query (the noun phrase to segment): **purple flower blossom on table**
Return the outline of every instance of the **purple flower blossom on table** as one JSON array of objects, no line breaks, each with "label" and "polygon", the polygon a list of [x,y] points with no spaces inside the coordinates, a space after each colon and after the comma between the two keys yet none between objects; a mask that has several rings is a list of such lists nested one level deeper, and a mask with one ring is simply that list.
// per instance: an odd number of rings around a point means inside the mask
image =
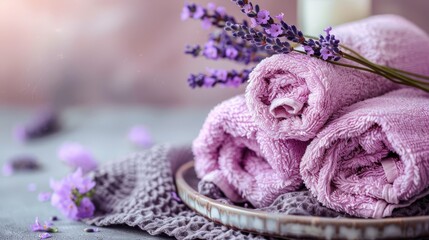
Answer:
[{"label": "purple flower blossom on table", "polygon": [[98,165],[95,159],[90,151],[81,145],[77,143],[66,143],[61,146],[58,152],[58,156],[61,160],[74,169],[81,168],[84,174],[85,173],[92,171],[96,169]]},{"label": "purple flower blossom on table", "polygon": [[41,202],[45,202],[50,201],[52,193],[50,192],[40,192],[38,195],[38,200]]},{"label": "purple flower blossom on table", "polygon": [[153,143],[152,137],[148,130],[144,127],[145,126],[140,125],[132,127],[128,134],[128,138],[134,145],[145,148],[150,147]]},{"label": "purple flower blossom on table", "polygon": [[256,20],[258,24],[267,24],[269,19],[270,19],[270,15],[269,11],[265,10],[262,10],[257,13]]},{"label": "purple flower blossom on table", "polygon": [[40,224],[39,218],[37,217],[36,216],[35,223],[30,226],[31,230],[34,232],[58,232],[58,229],[54,227],[52,222],[48,221],[45,221],[44,224]]},{"label": "purple flower blossom on table", "polygon": [[95,207],[90,199],[94,193],[95,182],[88,177],[84,177],[80,168],[77,171],[67,176],[61,180],[57,181],[51,180],[50,185],[53,191],[51,200],[51,204],[60,210],[63,214],[69,218],[74,220],[78,220],[92,216],[95,210]]},{"label": "purple flower blossom on table", "polygon": [[279,35],[283,33],[283,31],[280,25],[278,24],[272,24],[271,23],[270,28],[269,28],[265,30],[270,36],[275,38],[279,36]]},{"label": "purple flower blossom on table", "polygon": [[49,233],[45,232],[46,233],[40,233],[39,236],[40,239],[45,239],[50,238],[53,236]]},{"label": "purple flower blossom on table", "polygon": [[93,216],[95,209],[95,207],[91,200],[87,197],[84,197],[80,203],[80,204],[77,209],[77,216],[76,214],[77,219],[82,219],[87,218]]}]

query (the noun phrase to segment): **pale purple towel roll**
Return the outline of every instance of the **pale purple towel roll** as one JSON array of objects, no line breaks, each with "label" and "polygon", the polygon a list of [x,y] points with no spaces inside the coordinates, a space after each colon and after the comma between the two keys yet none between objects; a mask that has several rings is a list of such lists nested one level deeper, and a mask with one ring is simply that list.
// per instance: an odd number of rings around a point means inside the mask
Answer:
[{"label": "pale purple towel roll", "polygon": [[[399,87],[386,79],[374,74],[334,65],[299,53],[292,53],[273,56],[262,61],[250,75],[250,80],[246,90],[246,98],[250,112],[260,127],[277,139],[296,139],[305,141],[313,138],[324,125],[331,115],[341,108],[365,99],[380,95]],[[426,33],[410,22],[400,17],[389,15],[384,15],[370,18],[336,27],[333,32],[341,42],[341,43],[354,49],[373,62],[422,74],[429,75],[429,38]],[[347,62],[343,58],[341,62]]]},{"label": "pale purple towel roll", "polygon": [[378,218],[391,216],[393,209],[409,205],[416,199],[428,194],[429,180],[429,94],[415,89],[400,89],[387,94],[360,102],[341,110],[339,117],[331,121],[327,125],[309,145],[301,162],[301,174],[306,185],[321,203],[337,211],[344,212],[354,216],[369,218]]},{"label": "pale purple towel roll", "polygon": [[281,194],[298,189],[303,184],[299,172],[299,164],[307,143],[294,140],[273,140],[258,128],[252,120],[247,108],[244,96],[237,96],[218,105],[209,114],[198,136],[193,143],[193,152],[195,156],[195,168],[198,176],[204,180],[216,184],[232,202],[248,201],[256,207],[268,206]]}]

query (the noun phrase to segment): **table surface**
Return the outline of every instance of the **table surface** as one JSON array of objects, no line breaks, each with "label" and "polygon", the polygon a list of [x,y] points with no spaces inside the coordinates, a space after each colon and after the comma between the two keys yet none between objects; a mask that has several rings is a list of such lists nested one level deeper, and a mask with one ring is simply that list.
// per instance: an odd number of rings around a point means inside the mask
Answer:
[{"label": "table surface", "polygon": [[[49,178],[59,179],[68,174],[71,170],[57,158],[58,148],[65,142],[78,142],[90,149],[100,163],[117,160],[139,150],[131,145],[126,138],[129,129],[135,125],[142,124],[148,128],[156,143],[189,144],[197,134],[210,108],[200,109],[161,109],[145,107],[83,108],[73,108],[63,112],[61,118],[63,127],[61,131],[53,135],[24,144],[17,143],[12,137],[12,129],[19,123],[24,123],[34,114],[34,109],[19,109],[8,107],[0,107],[0,167],[11,157],[21,154],[29,154],[37,157],[42,165],[42,169],[34,172],[18,173],[8,177],[0,175],[0,239],[38,239],[38,233],[31,232],[30,227],[36,216],[43,220],[47,220],[52,216],[58,216],[61,220],[54,222],[61,232],[53,234],[53,239],[171,239],[166,236],[152,236],[138,228],[120,226],[101,228],[99,233],[87,233],[83,231],[89,225],[79,222],[67,220],[48,202],[39,202],[37,198],[39,192],[49,191]],[[28,186],[31,182],[37,185],[37,190],[33,192],[28,191]]]}]

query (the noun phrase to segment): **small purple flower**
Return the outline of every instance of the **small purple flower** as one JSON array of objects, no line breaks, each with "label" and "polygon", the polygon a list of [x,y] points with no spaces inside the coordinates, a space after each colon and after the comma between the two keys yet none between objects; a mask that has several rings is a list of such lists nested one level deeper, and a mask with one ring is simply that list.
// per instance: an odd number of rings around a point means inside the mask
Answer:
[{"label": "small purple flower", "polygon": [[201,21],[202,28],[207,30],[208,29],[212,26],[211,20],[208,18],[203,18],[202,23]]},{"label": "small purple flower", "polygon": [[191,12],[187,4],[185,4],[185,5],[182,9],[181,16],[181,20],[185,20],[190,18],[191,16]]},{"label": "small purple flower", "polygon": [[39,236],[40,239],[45,239],[50,238],[53,236],[49,233],[45,232],[44,233],[40,233]]},{"label": "small purple flower", "polygon": [[331,57],[334,57],[334,55],[332,51],[326,46],[323,46],[320,51],[321,56],[323,60],[327,60]]},{"label": "small purple flower", "polygon": [[52,193],[51,195],[51,192],[40,192],[38,195],[38,200],[41,202],[45,202],[50,201]]},{"label": "small purple flower", "polygon": [[250,21],[251,22],[250,25],[251,28],[256,28],[258,25],[257,21],[253,18],[251,18]]},{"label": "small purple flower", "polygon": [[136,126],[132,127],[128,134],[128,138],[134,145],[145,148],[150,147],[153,143],[153,141],[151,135],[148,130],[144,126],[140,125],[138,126]]},{"label": "small purple flower", "polygon": [[204,13],[204,8],[202,6],[196,5],[195,6],[195,12],[194,12],[192,17],[195,19],[199,19],[204,16],[205,12]]},{"label": "small purple flower", "polygon": [[10,162],[6,162],[3,166],[2,168],[2,172],[4,176],[11,176],[14,172],[14,170],[12,164]]},{"label": "small purple flower", "polygon": [[61,146],[58,153],[59,158],[68,165],[74,169],[81,168],[84,173],[86,173],[96,169],[98,164],[97,163],[91,152],[78,143],[66,143]]},{"label": "small purple flower", "polygon": [[220,6],[216,8],[216,11],[219,15],[224,16],[226,13],[225,7]]},{"label": "small purple flower", "polygon": [[175,191],[171,191],[173,192],[170,192],[170,194],[173,200],[178,201],[176,202],[182,203],[182,200],[181,199]]},{"label": "small purple flower", "polygon": [[304,49],[308,56],[309,55],[313,55],[314,54],[314,50],[311,46],[305,45],[307,46],[303,46]]},{"label": "small purple flower", "polygon": [[235,87],[239,87],[242,84],[243,80],[243,79],[237,76],[234,77],[228,80],[230,81],[227,82],[227,86]]},{"label": "small purple flower", "polygon": [[332,27],[326,27],[328,28],[324,29],[324,32],[326,32],[326,35],[329,36],[330,36],[330,33],[332,29]]},{"label": "small purple flower", "polygon": [[212,41],[210,41],[205,44],[203,52],[203,55],[210,59],[216,60],[217,58],[218,60],[218,49],[216,47],[214,42]]},{"label": "small purple flower", "polygon": [[83,177],[80,167],[77,171],[67,176],[61,180],[57,181],[51,180],[50,185],[53,191],[51,199],[51,204],[56,207],[66,216],[71,219],[78,220],[92,216],[95,210],[94,206],[90,199],[94,193],[95,182],[89,178]]},{"label": "small purple flower", "polygon": [[213,70],[213,73],[219,80],[226,81],[228,76],[228,72],[225,70],[220,69],[216,70]]},{"label": "small purple flower", "polygon": [[257,23],[260,24],[267,24],[269,19],[270,19],[270,15],[269,11],[265,10],[260,10],[262,11],[259,11],[256,17]]},{"label": "small purple flower", "polygon": [[275,38],[279,36],[279,35],[283,33],[283,31],[280,25],[278,24],[271,24],[269,29],[265,29],[266,33],[271,34],[269,35]]},{"label": "small purple flower", "polygon": [[212,2],[209,2],[207,5],[207,9],[210,10],[214,11],[216,8],[216,4]]},{"label": "small purple flower", "polygon": [[29,192],[33,192],[36,191],[37,187],[38,186],[34,183],[29,183],[27,187],[27,189]]},{"label": "small purple flower", "polygon": [[49,221],[45,221],[45,224],[40,224],[38,216],[37,218],[36,216],[35,223],[30,226],[32,231],[35,232],[58,232],[58,229],[54,227],[53,228],[53,223]]},{"label": "small purple flower", "polygon": [[80,204],[77,209],[77,218],[80,219],[87,218],[93,216],[95,209],[95,207],[91,200],[87,197],[85,197],[81,200]]},{"label": "small purple flower", "polygon": [[252,11],[253,11],[253,7],[252,4],[245,4],[242,9],[243,9],[244,13],[248,14],[249,13]]},{"label": "small purple flower", "polygon": [[205,75],[204,82],[204,86],[208,88],[214,87],[213,86],[216,81],[217,80],[212,77],[206,76]]},{"label": "small purple flower", "polygon": [[225,53],[226,57],[230,59],[235,59],[237,57],[238,53],[237,49],[236,49],[233,47],[230,46],[226,48]]},{"label": "small purple flower", "polygon": [[281,13],[275,16],[275,17],[279,22],[283,20],[284,14],[285,13]]}]

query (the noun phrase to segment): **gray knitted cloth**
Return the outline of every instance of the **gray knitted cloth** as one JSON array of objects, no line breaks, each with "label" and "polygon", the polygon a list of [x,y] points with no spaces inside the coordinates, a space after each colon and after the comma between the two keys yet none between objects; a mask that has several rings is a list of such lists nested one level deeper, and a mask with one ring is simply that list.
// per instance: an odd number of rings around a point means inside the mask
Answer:
[{"label": "gray knitted cloth", "polygon": [[[163,233],[178,239],[266,239],[266,237],[231,229],[211,221],[197,214],[182,203],[175,200],[171,193],[175,191],[173,176],[179,166],[192,159],[192,153],[189,147],[178,148],[165,145],[159,145],[138,154],[133,155],[121,161],[106,164],[92,174],[96,183],[96,192],[94,198],[97,209],[94,217],[84,221],[91,225],[104,226],[123,224],[131,226],[137,226],[153,235]],[[282,195],[270,206],[262,210],[297,215],[307,215],[333,217],[340,217],[345,216],[323,206],[305,190],[299,192],[295,192]],[[425,198],[411,206],[395,212],[394,216],[417,215],[424,215],[429,214],[429,198]]]}]

